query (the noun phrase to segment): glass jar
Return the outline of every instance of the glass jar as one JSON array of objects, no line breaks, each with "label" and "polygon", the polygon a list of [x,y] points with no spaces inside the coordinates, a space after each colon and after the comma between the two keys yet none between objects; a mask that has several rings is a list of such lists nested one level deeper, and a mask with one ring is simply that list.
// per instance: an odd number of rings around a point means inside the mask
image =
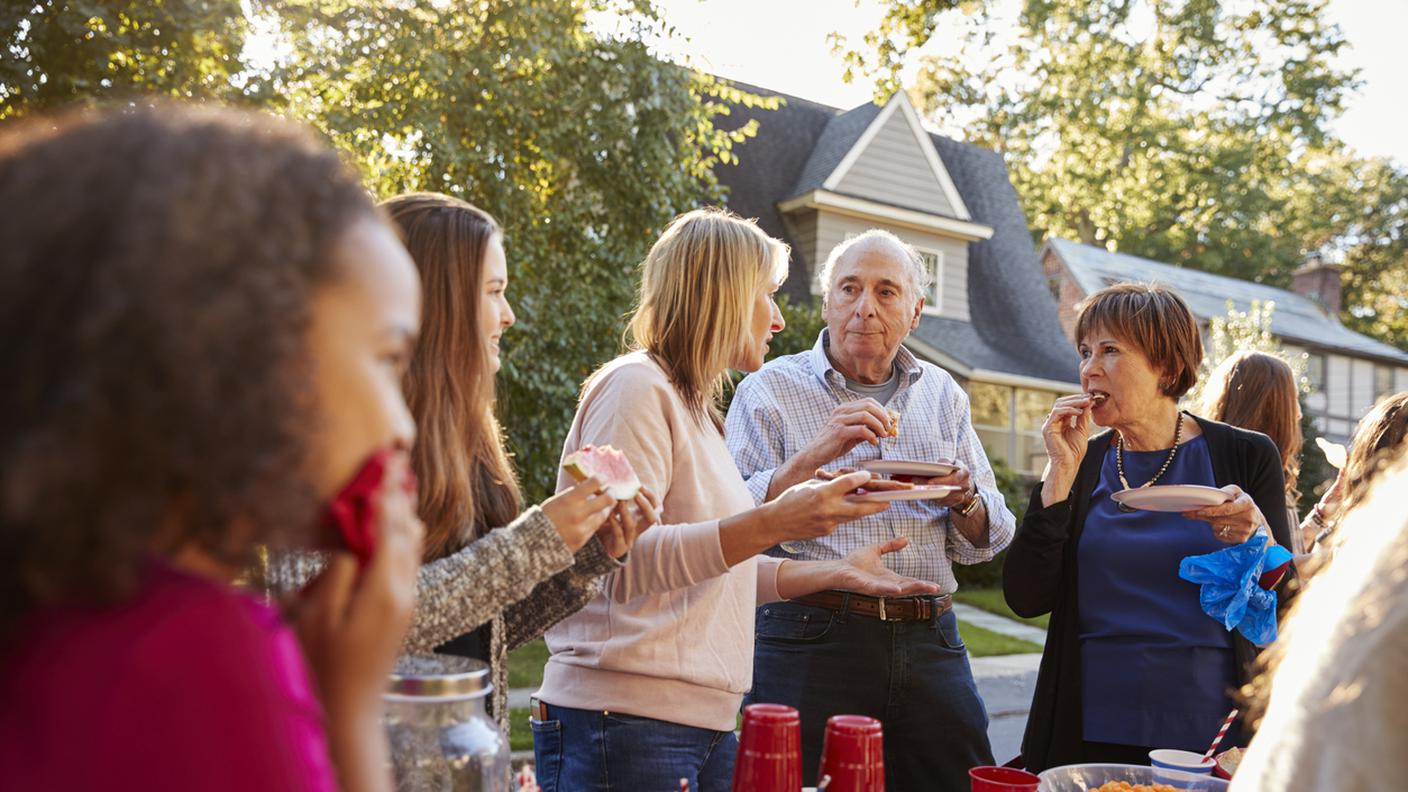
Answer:
[{"label": "glass jar", "polygon": [[509,792],[511,768],[508,738],[486,714],[485,701],[492,689],[488,665],[480,660],[448,655],[401,656],[392,675],[389,690],[384,694],[387,728],[396,787],[399,792]]}]

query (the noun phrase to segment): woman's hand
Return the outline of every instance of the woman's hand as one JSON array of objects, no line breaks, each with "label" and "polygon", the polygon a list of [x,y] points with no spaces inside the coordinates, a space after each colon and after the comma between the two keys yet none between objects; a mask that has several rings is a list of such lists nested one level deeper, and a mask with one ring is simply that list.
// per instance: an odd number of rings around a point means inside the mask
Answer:
[{"label": "woman's hand", "polygon": [[601,481],[593,477],[584,480],[544,501],[540,508],[555,527],[571,553],[576,553],[598,532],[616,507],[617,501],[602,491]]},{"label": "woman's hand", "polygon": [[827,588],[831,588],[874,596],[890,597],[937,593],[940,587],[935,583],[899,575],[885,566],[882,560],[883,556],[903,549],[908,543],[908,538],[898,537],[885,542],[865,546],[849,553],[840,563]]},{"label": "woman's hand", "polygon": [[[1261,512],[1251,497],[1236,485],[1229,485],[1220,489],[1234,496],[1232,500],[1224,503],[1184,512],[1183,516],[1189,519],[1200,520],[1210,523],[1214,534],[1220,541],[1230,544],[1239,544],[1248,540],[1262,526],[1267,524]],[[1270,543],[1274,544],[1275,540],[1267,531]]]},{"label": "woman's hand", "polygon": [[618,502],[603,525],[597,530],[596,535],[609,555],[618,559],[624,558],[640,534],[660,520],[658,499],[648,488],[642,487],[633,500]]},{"label": "woman's hand", "polygon": [[1047,506],[1065,499],[1068,495],[1088,447],[1092,400],[1091,395],[1083,393],[1059,397],[1055,402],[1042,428],[1042,436],[1049,463],[1044,476],[1043,505]]},{"label": "woman's hand", "polygon": [[830,534],[841,524],[884,511],[890,505],[886,502],[851,501],[846,496],[871,481],[872,475],[865,470],[839,476],[829,481],[811,480],[795,485],[764,507],[770,510],[770,522],[777,532],[774,543],[813,539]]},{"label": "woman's hand", "polygon": [[342,784],[345,790],[377,790],[390,788],[387,741],[380,725],[382,710],[381,696],[413,615],[424,528],[417,517],[413,497],[403,489],[405,460],[395,460],[378,496],[378,534],[376,548],[368,566],[359,573],[357,561],[349,552],[334,552],[323,573],[310,584],[297,608],[294,623],[327,716],[329,747]]}]

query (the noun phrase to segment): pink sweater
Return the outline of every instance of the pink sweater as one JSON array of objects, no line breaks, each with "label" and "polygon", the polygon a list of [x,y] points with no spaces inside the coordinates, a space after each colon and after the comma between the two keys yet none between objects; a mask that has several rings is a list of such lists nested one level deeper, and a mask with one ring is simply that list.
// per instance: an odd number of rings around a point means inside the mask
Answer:
[{"label": "pink sweater", "polygon": [[0,661],[0,790],[231,790],[336,790],[336,781],[324,737],[323,718],[294,635],[269,606],[232,588],[152,562],[138,591],[125,602],[100,608],[54,607],[32,615]]},{"label": "pink sweater", "polygon": [[[689,413],[665,374],[644,352],[625,355],[608,364],[587,388],[564,447],[564,456],[587,444],[615,446],[631,461],[643,484],[661,497],[661,523],[639,537],[624,567],[607,575],[601,595],[545,633],[551,655],[538,697],[550,704],[590,710],[614,711],[720,731],[733,731],[743,694],[751,687],[754,637],[754,609],[759,603],[777,600],[776,575],[780,560],[759,556],[728,568],[720,544],[718,521],[755,506],[719,432],[707,421],[701,425]],[[559,476],[558,491],[572,485],[565,472]]]}]

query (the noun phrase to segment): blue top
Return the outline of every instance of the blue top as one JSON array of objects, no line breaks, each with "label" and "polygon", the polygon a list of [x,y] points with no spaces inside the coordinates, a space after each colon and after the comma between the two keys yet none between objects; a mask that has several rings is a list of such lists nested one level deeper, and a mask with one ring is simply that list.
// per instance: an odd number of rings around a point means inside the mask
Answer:
[{"label": "blue top", "polygon": [[[1078,609],[1082,667],[1084,740],[1203,752],[1233,704],[1225,692],[1236,684],[1232,634],[1200,609],[1198,586],[1178,577],[1181,559],[1223,549],[1206,522],[1186,519],[1179,514],[1144,511],[1123,512],[1109,496],[1120,489],[1113,443],[1107,453],[1078,546]],[[1175,459],[1157,484],[1216,485],[1207,443],[1201,435],[1181,445]],[[1125,477],[1136,487],[1152,478],[1167,457],[1167,449],[1148,452],[1124,452]]]}]

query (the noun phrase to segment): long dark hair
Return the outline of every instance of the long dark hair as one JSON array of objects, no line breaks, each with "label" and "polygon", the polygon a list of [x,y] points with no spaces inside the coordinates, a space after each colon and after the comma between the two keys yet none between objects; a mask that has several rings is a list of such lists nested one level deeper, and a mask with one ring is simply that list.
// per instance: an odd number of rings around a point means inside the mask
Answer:
[{"label": "long dark hair", "polygon": [[420,516],[426,526],[425,559],[432,560],[449,555],[489,529],[508,524],[521,510],[521,491],[504,447],[502,430],[493,413],[494,375],[480,326],[481,295],[485,246],[502,230],[490,214],[462,200],[435,193],[412,193],[391,198],[381,204],[398,227],[420,273],[424,303],[422,328],[406,380],[407,400],[419,430],[412,457],[420,492]]},{"label": "long dark hair", "polygon": [[147,556],[194,544],[235,567],[252,561],[255,544],[300,545],[314,522],[317,498],[304,478],[314,413],[306,382],[310,294],[337,275],[328,252],[349,226],[376,211],[354,173],[308,130],[264,115],[167,105],[37,117],[0,131],[0,364],[6,377],[0,403],[0,634],[36,607],[59,601],[112,601],[130,591]]},{"label": "long dark hair", "polygon": [[1223,361],[1212,374],[1205,393],[1202,414],[1215,420],[1268,435],[1275,443],[1280,453],[1288,500],[1293,503],[1301,496],[1297,488],[1303,439],[1299,418],[1297,386],[1292,368],[1282,359],[1269,353],[1257,351],[1246,351],[1233,354]]}]

